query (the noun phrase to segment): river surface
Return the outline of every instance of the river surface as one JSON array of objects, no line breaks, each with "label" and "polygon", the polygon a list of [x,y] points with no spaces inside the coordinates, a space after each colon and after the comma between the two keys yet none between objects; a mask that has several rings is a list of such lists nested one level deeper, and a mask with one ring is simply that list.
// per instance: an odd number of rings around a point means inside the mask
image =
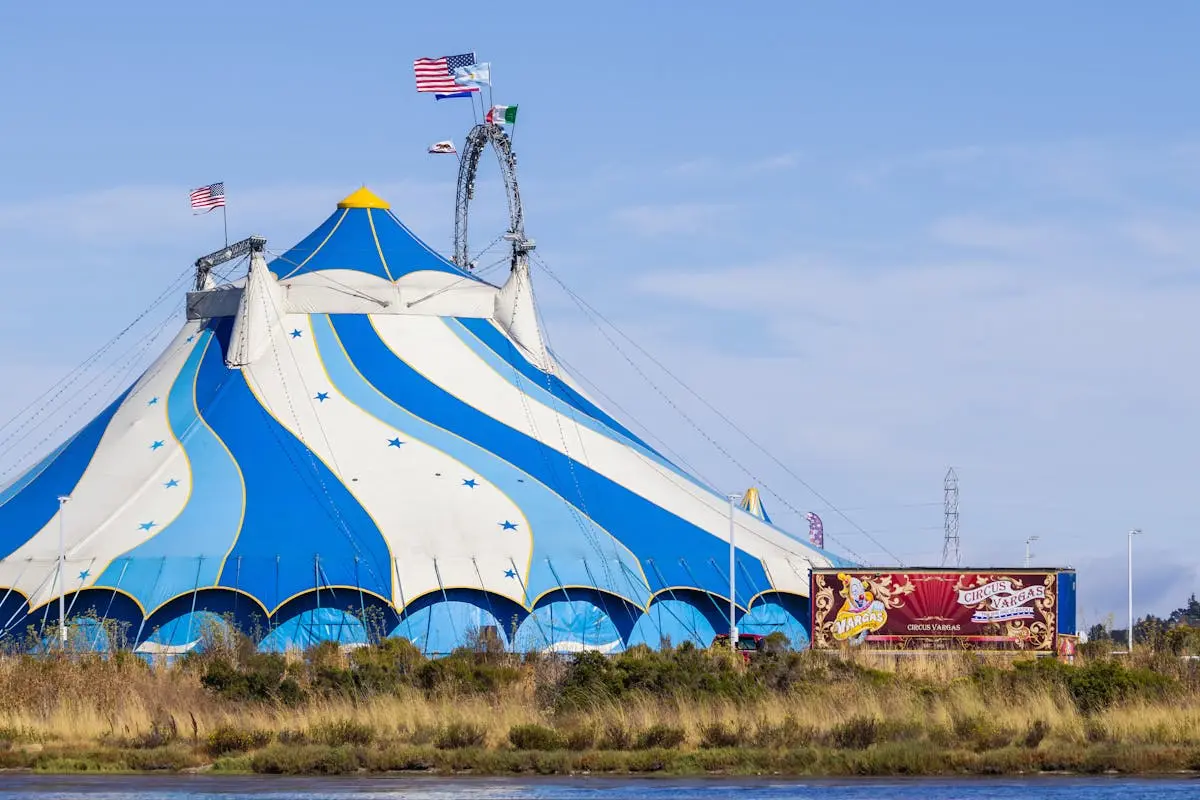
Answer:
[{"label": "river surface", "polygon": [[298,778],[194,776],[52,776],[0,773],[0,800],[558,800],[788,800],[984,800],[1015,798],[1026,800],[1135,800],[1200,798],[1200,778],[1084,778],[1051,776],[1014,779],[890,779],[835,780],[616,778],[470,778],[448,777]]}]

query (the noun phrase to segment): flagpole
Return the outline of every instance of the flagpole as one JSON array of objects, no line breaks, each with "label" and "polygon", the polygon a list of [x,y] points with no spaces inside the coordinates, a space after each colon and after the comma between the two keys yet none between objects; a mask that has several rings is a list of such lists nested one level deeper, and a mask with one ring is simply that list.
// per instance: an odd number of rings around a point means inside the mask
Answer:
[{"label": "flagpole", "polygon": [[224,232],[225,246],[228,247],[228,233],[227,222],[226,205],[223,203],[221,207],[223,214],[223,220]]}]

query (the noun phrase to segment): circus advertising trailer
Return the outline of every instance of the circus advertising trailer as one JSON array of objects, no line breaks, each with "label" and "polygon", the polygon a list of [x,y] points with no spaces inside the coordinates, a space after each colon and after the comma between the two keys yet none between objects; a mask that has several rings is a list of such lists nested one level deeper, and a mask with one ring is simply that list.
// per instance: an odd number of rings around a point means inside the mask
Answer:
[{"label": "circus advertising trailer", "polygon": [[816,568],[811,572],[812,643],[813,649],[839,649],[847,647],[905,650],[1013,650],[1071,658],[1075,644],[1075,572],[1070,569],[1047,568],[1031,569],[983,568],[979,569],[909,568],[857,569]]}]

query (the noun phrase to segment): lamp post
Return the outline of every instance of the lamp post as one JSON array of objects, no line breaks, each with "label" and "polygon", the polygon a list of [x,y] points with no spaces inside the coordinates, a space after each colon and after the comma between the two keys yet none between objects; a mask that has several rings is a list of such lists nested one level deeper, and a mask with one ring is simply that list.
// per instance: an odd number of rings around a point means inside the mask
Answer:
[{"label": "lamp post", "polygon": [[1041,537],[1034,535],[1027,538],[1025,542],[1025,559],[1024,564],[1025,568],[1029,568],[1031,564],[1031,559],[1032,555],[1031,550],[1031,544],[1036,541]]},{"label": "lamp post", "polygon": [[731,649],[736,652],[737,648],[738,633],[736,623],[736,570],[735,555],[736,551],[735,542],[735,505],[740,496],[736,494],[729,494],[728,498],[729,502],[729,635]]},{"label": "lamp post", "polygon": [[64,532],[65,522],[65,506],[70,501],[70,496],[59,496],[58,555],[58,561],[57,578],[60,644],[62,649],[66,650],[67,638],[67,632],[65,616],[65,536]]},{"label": "lamp post", "polygon": [[1142,533],[1141,529],[1134,529],[1128,531],[1128,616],[1127,649],[1132,656],[1134,637],[1133,587],[1132,556],[1133,537]]}]

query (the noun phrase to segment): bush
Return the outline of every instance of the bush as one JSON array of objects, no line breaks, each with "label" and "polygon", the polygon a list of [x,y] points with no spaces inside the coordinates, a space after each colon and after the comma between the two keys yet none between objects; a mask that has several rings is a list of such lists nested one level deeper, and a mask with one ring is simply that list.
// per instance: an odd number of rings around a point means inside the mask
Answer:
[{"label": "bush", "polygon": [[1026,748],[1037,748],[1049,732],[1050,726],[1044,719],[1037,719],[1032,723],[1023,740],[1023,743]]},{"label": "bush", "polygon": [[565,743],[563,737],[553,729],[539,724],[520,724],[512,727],[508,734],[508,739],[514,748],[520,750],[538,750],[545,751],[562,749]]},{"label": "bush", "polygon": [[457,749],[480,746],[484,743],[486,736],[486,730],[480,726],[467,722],[453,722],[440,729],[434,740],[434,744],[441,749]]},{"label": "bush", "polygon": [[977,671],[975,680],[989,682],[1000,690],[1049,684],[1063,686],[1081,713],[1092,714],[1102,711],[1117,703],[1132,700],[1158,700],[1166,696],[1180,685],[1173,678],[1147,669],[1127,667],[1114,660],[1105,659],[1078,666],[1065,665],[1052,658],[1043,658],[1030,661],[1017,661],[1011,674],[992,669]]},{"label": "bush", "polygon": [[961,715],[953,717],[953,734],[956,742],[973,744],[975,750],[979,752],[1008,746],[1013,741],[1011,732],[997,728],[988,715]]},{"label": "bush", "polygon": [[704,748],[726,748],[743,746],[748,738],[748,732],[742,725],[734,726],[721,721],[717,721],[703,726],[700,732],[700,745]]},{"label": "bush", "polygon": [[569,750],[576,751],[583,751],[592,749],[595,743],[596,737],[596,732],[594,727],[588,726],[581,726],[568,731],[565,738],[565,745]]},{"label": "bush", "polygon": [[294,748],[275,746],[260,751],[253,756],[250,762],[251,769],[256,773],[269,774],[319,775],[335,775],[356,772],[362,765],[362,757],[360,753],[350,748],[336,748],[318,745],[309,745],[304,747]]},{"label": "bush", "polygon": [[640,750],[657,749],[669,749],[677,747],[685,740],[686,734],[682,728],[661,724],[656,724],[641,732],[636,739],[635,748]]},{"label": "bush", "polygon": [[226,726],[222,726],[209,733],[206,742],[206,749],[212,756],[218,756],[230,753],[244,752],[261,748],[270,743],[272,736],[271,731],[242,729]]},{"label": "bush", "polygon": [[843,749],[863,750],[875,743],[878,737],[879,726],[877,720],[873,717],[854,717],[835,726],[830,733],[830,740],[833,746]]},{"label": "bush", "polygon": [[685,642],[673,650],[653,651],[644,646],[634,646],[619,654],[608,656],[592,651],[579,653],[566,671],[554,704],[559,711],[584,710],[603,704],[623,702],[633,696],[665,697],[670,696],[692,699],[724,698],[745,699],[763,695],[763,687],[752,671],[747,669],[742,659],[726,650],[703,650]]},{"label": "bush", "polygon": [[793,717],[789,716],[779,725],[774,725],[765,720],[759,720],[752,741],[755,747],[764,748],[794,749],[811,745],[816,737],[816,730],[811,726],[799,723]]},{"label": "bush", "polygon": [[599,750],[630,750],[634,742],[634,737],[630,730],[620,723],[610,723],[605,728],[599,740]]},{"label": "bush", "polygon": [[464,648],[460,648],[446,657],[425,662],[416,668],[414,678],[416,685],[429,693],[458,694],[494,694],[515,683],[521,678],[521,673],[517,666],[518,660],[517,656],[480,653]]},{"label": "bush", "polygon": [[281,702],[287,705],[295,705],[303,700],[304,695],[297,681],[288,674],[288,666],[283,656],[276,654],[256,653],[248,656],[244,663],[237,665],[224,658],[216,658],[207,663],[200,680],[204,687],[226,699],[237,701]]},{"label": "bush", "polygon": [[348,745],[366,745],[371,743],[375,736],[375,731],[367,725],[346,719],[328,723],[313,725],[308,732],[308,739],[313,742],[331,746]]}]

